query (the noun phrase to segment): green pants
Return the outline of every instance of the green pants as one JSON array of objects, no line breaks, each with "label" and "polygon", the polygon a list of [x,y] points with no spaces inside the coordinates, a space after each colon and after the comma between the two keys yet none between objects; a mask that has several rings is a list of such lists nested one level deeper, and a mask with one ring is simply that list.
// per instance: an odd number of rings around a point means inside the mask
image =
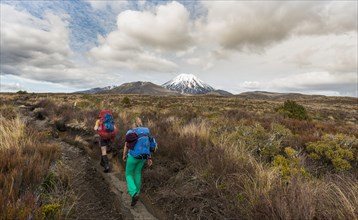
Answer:
[{"label": "green pants", "polygon": [[141,180],[141,172],[146,161],[145,159],[135,159],[133,156],[129,155],[128,154],[126,165],[126,170],[125,172],[128,189],[130,195],[132,198],[136,192],[137,194],[138,196],[140,192]]}]

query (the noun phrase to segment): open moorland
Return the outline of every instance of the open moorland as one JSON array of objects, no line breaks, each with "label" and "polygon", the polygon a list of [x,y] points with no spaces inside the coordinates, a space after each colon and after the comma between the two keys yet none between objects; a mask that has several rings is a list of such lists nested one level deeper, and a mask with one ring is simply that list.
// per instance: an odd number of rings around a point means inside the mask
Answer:
[{"label": "open moorland", "polygon": [[[358,219],[358,98],[293,95],[289,96],[259,95],[243,95],[226,97],[214,96],[174,96],[114,95],[48,94],[0,94],[1,101],[0,114],[0,207],[1,219],[84,219],[83,216],[102,212],[89,205],[92,201],[90,196],[83,196],[89,190],[103,195],[102,205],[113,214],[106,219],[130,218],[116,202],[115,195],[107,192],[100,183],[106,179],[88,167],[81,173],[74,171],[88,162],[78,157],[99,161],[99,152],[94,135],[93,126],[101,109],[111,109],[119,132],[109,153],[114,173],[123,168],[122,155],[125,132],[131,128],[135,117],[139,116],[156,138],[159,149],[153,156],[154,166],[143,169],[143,202],[150,206],[154,216],[165,219]],[[92,184],[76,183],[77,178],[83,178]],[[47,128],[41,130],[41,124]]]}]

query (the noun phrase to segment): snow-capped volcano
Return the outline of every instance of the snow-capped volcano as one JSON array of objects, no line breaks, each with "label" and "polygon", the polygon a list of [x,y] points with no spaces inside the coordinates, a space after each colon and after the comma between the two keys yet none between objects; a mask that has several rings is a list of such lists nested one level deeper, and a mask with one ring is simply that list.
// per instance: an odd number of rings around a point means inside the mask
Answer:
[{"label": "snow-capped volcano", "polygon": [[180,74],[180,75],[162,85],[163,87],[173,91],[176,91],[183,94],[206,94],[206,93],[214,91],[215,89],[210,86],[199,79],[195,76],[191,74]]}]

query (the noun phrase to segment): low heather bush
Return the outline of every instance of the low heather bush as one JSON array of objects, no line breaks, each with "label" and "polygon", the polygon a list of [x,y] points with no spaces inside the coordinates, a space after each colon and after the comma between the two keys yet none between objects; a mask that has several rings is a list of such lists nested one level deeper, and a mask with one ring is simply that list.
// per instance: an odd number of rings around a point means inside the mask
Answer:
[{"label": "low heather bush", "polygon": [[353,168],[357,169],[358,153],[358,139],[354,137],[347,136],[343,134],[339,134],[335,135],[324,135],[320,141],[308,143],[307,149],[309,153],[310,158],[317,161],[321,162],[324,166],[333,166],[333,168],[339,171],[343,171],[350,170]]}]

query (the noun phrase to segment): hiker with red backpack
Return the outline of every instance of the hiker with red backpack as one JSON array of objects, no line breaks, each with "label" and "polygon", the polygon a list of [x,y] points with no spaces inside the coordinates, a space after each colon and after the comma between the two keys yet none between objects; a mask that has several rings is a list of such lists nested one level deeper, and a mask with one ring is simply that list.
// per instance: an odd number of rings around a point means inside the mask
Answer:
[{"label": "hiker with red backpack", "polygon": [[98,119],[95,124],[94,130],[98,133],[100,140],[99,139],[99,144],[101,148],[101,160],[100,164],[104,167],[104,172],[109,172],[110,167],[109,166],[109,161],[107,155],[107,150],[110,146],[114,139],[116,132],[116,128],[114,124],[113,115],[111,111],[109,110],[101,110]]},{"label": "hiker with red backpack", "polygon": [[138,118],[136,118],[133,128],[126,133],[125,139],[125,143],[123,155],[123,159],[126,163],[125,175],[127,183],[128,191],[132,199],[131,204],[132,208],[136,204],[139,198],[141,183],[141,173],[145,163],[147,162],[148,166],[152,166],[152,158],[151,153],[156,150],[157,146],[155,139],[150,133],[149,129],[147,127],[143,127],[142,121]]}]

